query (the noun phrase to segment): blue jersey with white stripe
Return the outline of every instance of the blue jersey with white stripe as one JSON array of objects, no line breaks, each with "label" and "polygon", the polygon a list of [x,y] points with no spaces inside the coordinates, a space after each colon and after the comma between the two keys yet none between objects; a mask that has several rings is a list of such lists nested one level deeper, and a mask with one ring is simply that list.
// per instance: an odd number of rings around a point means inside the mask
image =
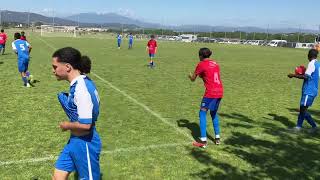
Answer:
[{"label": "blue jersey with white stripe", "polygon": [[320,63],[315,59],[314,59],[309,62],[307,69],[305,73],[305,76],[307,76],[307,79],[304,80],[302,88],[302,94],[306,95],[315,96],[313,97],[317,96],[318,92],[318,87],[320,72],[319,73]]},{"label": "blue jersey with white stripe", "polygon": [[133,40],[133,35],[129,35],[129,43],[132,44]]},{"label": "blue jersey with white stripe", "polygon": [[95,85],[91,79],[84,75],[81,75],[70,83],[70,90],[69,94],[63,93],[58,94],[58,98],[70,121],[73,122],[78,122],[84,124],[93,124],[98,119],[99,113],[99,96]]},{"label": "blue jersey with white stripe", "polygon": [[118,42],[121,42],[122,38],[122,35],[118,35],[117,38]]},{"label": "blue jersey with white stripe", "polygon": [[26,41],[18,39],[13,42],[12,41],[12,46],[13,50],[17,52],[18,58],[20,60],[24,59],[25,60],[29,60],[29,50],[30,44]]}]

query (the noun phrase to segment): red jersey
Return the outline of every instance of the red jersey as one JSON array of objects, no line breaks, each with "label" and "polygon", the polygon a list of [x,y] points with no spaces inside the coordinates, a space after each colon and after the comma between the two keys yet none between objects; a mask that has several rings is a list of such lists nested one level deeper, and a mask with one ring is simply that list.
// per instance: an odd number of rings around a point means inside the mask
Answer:
[{"label": "red jersey", "polygon": [[20,40],[25,40],[26,42],[26,36],[22,36],[21,35]]},{"label": "red jersey", "polygon": [[209,98],[222,98],[223,96],[223,87],[222,82],[220,76],[220,68],[218,64],[214,61],[209,59],[204,59],[203,61],[199,62],[196,68],[195,73],[195,74],[199,76],[203,79],[204,85],[206,89],[204,96],[204,97]]},{"label": "red jersey", "polygon": [[7,35],[4,33],[0,33],[0,44],[5,44],[7,40]]},{"label": "red jersey", "polygon": [[156,52],[157,44],[156,40],[152,39],[150,41],[149,39],[147,46],[149,50],[149,54],[155,54]]}]

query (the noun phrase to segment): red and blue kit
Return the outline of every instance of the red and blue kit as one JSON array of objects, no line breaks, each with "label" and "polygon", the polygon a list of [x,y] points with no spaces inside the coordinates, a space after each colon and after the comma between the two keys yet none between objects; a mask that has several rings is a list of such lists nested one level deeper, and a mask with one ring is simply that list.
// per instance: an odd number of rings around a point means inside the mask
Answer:
[{"label": "red and blue kit", "polygon": [[206,98],[222,98],[223,96],[223,87],[222,82],[220,76],[220,68],[218,64],[214,61],[210,59],[205,59],[198,63],[198,64],[195,71],[195,74],[201,77],[203,80],[205,88],[206,88],[204,96]]},{"label": "red and blue kit", "polygon": [[147,46],[149,50],[149,54],[152,55],[154,55],[156,52],[157,44],[156,40],[152,39],[150,41],[149,39]]}]

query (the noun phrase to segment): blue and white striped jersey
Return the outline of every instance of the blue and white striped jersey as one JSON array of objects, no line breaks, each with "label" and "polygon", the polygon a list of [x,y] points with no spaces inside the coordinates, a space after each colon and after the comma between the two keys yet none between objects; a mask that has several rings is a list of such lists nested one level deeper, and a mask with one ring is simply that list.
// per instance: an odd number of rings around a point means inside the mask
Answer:
[{"label": "blue and white striped jersey", "polygon": [[309,62],[305,75],[309,78],[305,80],[304,80],[302,88],[302,94],[307,95],[313,96],[317,96],[318,92],[318,86],[320,73],[319,69],[320,67],[320,63],[316,60],[318,59],[314,59]]},{"label": "blue and white striped jersey", "polygon": [[30,44],[26,41],[18,39],[12,42],[12,48],[16,53],[17,51],[18,59],[29,59],[29,50]]}]

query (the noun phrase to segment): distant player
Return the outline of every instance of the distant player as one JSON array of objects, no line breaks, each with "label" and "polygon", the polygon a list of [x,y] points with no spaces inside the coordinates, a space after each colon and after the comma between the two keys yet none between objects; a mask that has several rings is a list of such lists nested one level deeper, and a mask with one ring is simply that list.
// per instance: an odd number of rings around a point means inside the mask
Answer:
[{"label": "distant player", "polygon": [[19,39],[27,41],[27,39],[25,35],[25,32],[23,30],[21,33],[21,38]]},{"label": "distant player", "polygon": [[4,31],[4,29],[1,29],[0,36],[0,54],[2,51],[2,55],[4,55],[5,51],[5,47],[7,39],[7,35]]},{"label": "distant player", "polygon": [[200,61],[197,66],[193,74],[190,73],[189,77],[191,81],[195,81],[198,76],[202,78],[206,88],[205,93],[200,106],[199,116],[200,118],[200,128],[201,136],[199,141],[192,142],[194,146],[205,148],[207,145],[206,122],[207,111],[210,110],[210,114],[212,119],[215,135],[215,144],[220,144],[220,133],[219,120],[217,112],[219,107],[219,105],[223,96],[223,87],[222,82],[220,76],[220,68],[217,62],[211,59],[209,59],[212,53],[209,48],[201,48],[199,51],[199,57]]},{"label": "distant player", "polygon": [[131,32],[128,37],[129,39],[129,45],[128,49],[132,49],[133,45],[133,38],[134,38]]},{"label": "distant player", "polygon": [[302,79],[304,80],[302,88],[302,96],[300,102],[300,110],[296,127],[292,129],[296,132],[300,131],[302,127],[304,119],[306,119],[308,123],[312,126],[311,133],[315,132],[317,130],[317,126],[315,122],[311,116],[307,111],[308,109],[312,104],[318,93],[319,73],[320,63],[317,59],[318,53],[318,51],[314,49],[310,49],[308,53],[308,57],[309,63],[307,68],[305,74],[289,74],[288,77],[291,78],[295,78]]},{"label": "distant player", "polygon": [[119,34],[118,33],[117,38],[118,49],[120,49],[122,40],[122,36],[123,35]]},{"label": "distant player", "polygon": [[30,44],[26,41],[20,39],[21,37],[20,33],[15,33],[14,36],[15,41],[13,42],[12,43],[12,47],[13,51],[17,54],[18,60],[18,69],[21,75],[23,81],[23,85],[26,87],[31,87],[30,82],[29,84],[26,72],[28,71],[29,62],[30,58],[29,54],[30,54],[32,48]]},{"label": "distant player", "polygon": [[157,52],[157,41],[155,40],[155,36],[153,35],[151,35],[151,39],[148,41],[147,46],[146,48],[149,53],[149,67],[153,68],[154,67],[155,67],[154,59],[155,55]]},{"label": "distant player", "polygon": [[70,131],[70,138],[68,142],[65,146],[56,162],[53,178],[55,180],[67,180],[71,172],[77,172],[78,176],[78,179],[93,180],[100,180],[100,169],[99,160],[101,149],[101,141],[95,126],[99,115],[99,97],[98,92],[94,83],[86,74],[90,73],[91,67],[91,60],[86,56],[82,56],[79,51],[71,47],[67,47],[58,50],[52,54],[52,62],[53,72],[58,80],[67,80],[70,84],[70,92],[66,93],[62,92],[58,94],[58,99],[61,105],[69,119],[69,121],[62,121],[59,125],[62,131]]}]

